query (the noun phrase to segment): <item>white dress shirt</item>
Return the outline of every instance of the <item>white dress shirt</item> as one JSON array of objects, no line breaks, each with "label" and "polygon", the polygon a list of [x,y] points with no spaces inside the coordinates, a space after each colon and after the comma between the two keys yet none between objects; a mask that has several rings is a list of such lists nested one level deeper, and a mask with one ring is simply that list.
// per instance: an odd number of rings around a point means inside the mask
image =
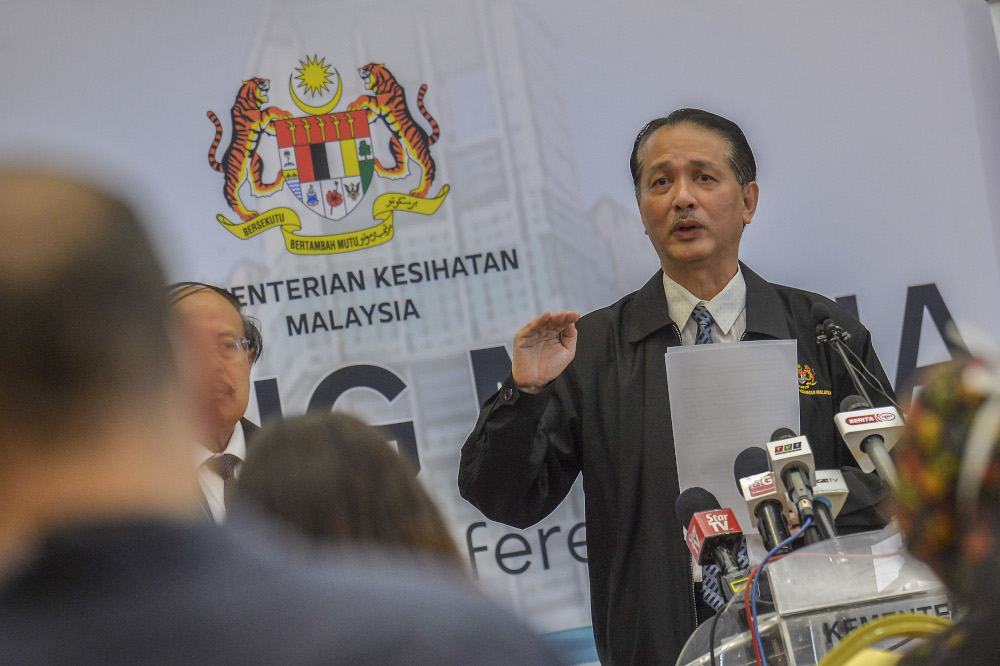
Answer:
[{"label": "white dress shirt", "polygon": [[746,285],[739,266],[736,274],[722,290],[710,302],[701,300],[664,273],[663,278],[664,289],[671,318],[681,329],[682,345],[694,345],[697,332],[697,324],[691,316],[694,308],[700,304],[705,305],[712,317],[711,329],[713,342],[718,343],[737,342],[741,340],[746,328]]},{"label": "white dress shirt", "polygon": [[[196,461],[199,482],[208,503],[209,508],[216,523],[224,522],[226,515],[226,508],[224,502],[224,481],[221,476],[209,467],[206,462],[217,454],[201,445],[196,447]],[[246,456],[246,446],[245,435],[241,423],[237,422],[226,448],[222,453],[234,454],[239,460],[233,473],[238,476],[241,465]]]}]

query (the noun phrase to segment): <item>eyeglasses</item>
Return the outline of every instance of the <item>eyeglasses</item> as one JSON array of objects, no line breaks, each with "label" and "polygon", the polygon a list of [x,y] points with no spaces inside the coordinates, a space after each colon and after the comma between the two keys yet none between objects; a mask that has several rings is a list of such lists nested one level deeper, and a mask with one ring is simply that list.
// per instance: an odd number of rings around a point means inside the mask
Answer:
[{"label": "eyeglasses", "polygon": [[250,350],[250,343],[248,339],[244,337],[238,337],[236,338],[227,338],[223,340],[215,345],[216,351],[220,359],[227,361],[233,361]]}]

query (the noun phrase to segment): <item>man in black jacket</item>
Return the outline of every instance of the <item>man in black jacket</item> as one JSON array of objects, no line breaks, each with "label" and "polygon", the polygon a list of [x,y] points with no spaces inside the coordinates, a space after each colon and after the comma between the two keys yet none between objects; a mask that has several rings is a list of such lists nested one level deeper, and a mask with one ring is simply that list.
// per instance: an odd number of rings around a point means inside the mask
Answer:
[{"label": "man in black jacket", "polygon": [[851,492],[837,525],[849,529],[877,528],[885,522],[874,507],[885,493],[878,479],[860,473],[832,422],[841,399],[855,392],[848,374],[826,348],[817,347],[812,305],[821,302],[853,337],[848,344],[884,387],[890,386],[863,326],[833,301],[813,293],[766,282],[739,261],[738,250],[743,228],[751,222],[758,200],[755,162],[747,141],[736,123],[704,111],[685,108],[650,123],[637,136],[631,161],[636,198],[645,229],[659,257],[662,269],[639,291],[582,318],[575,312],[544,313],[520,329],[515,336],[512,374],[484,406],[477,424],[462,450],[459,484],[462,494],[491,519],[524,528],[542,519],[562,501],[579,473],[583,472],[593,623],[599,655],[603,663],[673,663],[697,622],[689,558],[673,508],[679,491],[664,360],[668,346],[746,340],[795,339],[798,343],[801,424],[813,448],[817,468],[844,468]]}]

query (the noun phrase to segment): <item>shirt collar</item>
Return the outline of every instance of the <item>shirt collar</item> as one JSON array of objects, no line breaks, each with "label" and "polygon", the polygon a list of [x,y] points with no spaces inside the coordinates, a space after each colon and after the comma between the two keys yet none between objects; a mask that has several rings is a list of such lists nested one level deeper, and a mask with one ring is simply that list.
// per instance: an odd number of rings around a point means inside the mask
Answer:
[{"label": "shirt collar", "polygon": [[725,334],[729,333],[740,314],[745,309],[747,289],[741,269],[738,265],[737,272],[725,287],[710,301],[705,302],[694,295],[663,272],[663,286],[671,318],[680,325],[687,321],[695,307],[700,303],[704,303],[720,331]]},{"label": "shirt collar", "polygon": [[[246,442],[242,422],[237,422],[235,426],[226,448],[222,453],[229,453],[234,455],[241,461],[245,460],[246,456]],[[217,454],[202,445],[195,446],[196,465],[200,466],[205,462]]]}]

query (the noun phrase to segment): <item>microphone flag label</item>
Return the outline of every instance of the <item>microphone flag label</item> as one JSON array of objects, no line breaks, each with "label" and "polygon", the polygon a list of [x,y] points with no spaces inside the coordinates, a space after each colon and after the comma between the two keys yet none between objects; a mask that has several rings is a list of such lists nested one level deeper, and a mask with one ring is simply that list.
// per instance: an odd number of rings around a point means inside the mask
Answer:
[{"label": "microphone flag label", "polygon": [[706,517],[708,525],[717,533],[729,530],[728,514],[724,513],[709,513]]},{"label": "microphone flag label", "polygon": [[696,524],[693,521],[688,530],[687,543],[690,551],[697,561],[700,557],[702,541],[697,530]]},{"label": "microphone flag label", "polygon": [[784,444],[779,444],[774,447],[774,456],[796,452],[802,450],[802,445],[801,440]]},{"label": "microphone flag label", "polygon": [[891,411],[885,411],[872,414],[868,414],[861,416],[849,417],[845,418],[845,423],[850,426],[883,423],[892,421],[896,419],[896,414]]},{"label": "microphone flag label", "polygon": [[711,550],[714,546],[731,542],[736,538],[742,538],[742,532],[735,515],[731,509],[717,509],[695,513],[690,524],[686,541],[690,551],[698,563],[704,565],[712,562]]},{"label": "microphone flag label", "polygon": [[767,472],[756,476],[748,485],[748,490],[751,498],[755,498],[775,492],[775,486],[773,473]]}]

